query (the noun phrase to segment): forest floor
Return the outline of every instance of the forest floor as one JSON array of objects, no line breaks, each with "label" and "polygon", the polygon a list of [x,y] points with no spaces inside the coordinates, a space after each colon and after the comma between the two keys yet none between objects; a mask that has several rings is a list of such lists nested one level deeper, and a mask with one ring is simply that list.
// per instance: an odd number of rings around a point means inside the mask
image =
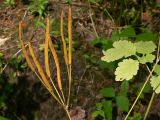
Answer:
[{"label": "forest floor", "polygon": [[[113,71],[104,70],[93,65],[93,66],[83,57],[85,53],[89,53],[93,54],[97,59],[101,58],[102,54],[101,50],[92,46],[91,41],[95,39],[99,36],[104,37],[110,37],[114,28],[114,23],[109,19],[104,16],[103,11],[99,10],[95,5],[91,6],[93,10],[91,14],[88,4],[84,2],[75,2],[72,9],[73,11],[73,38],[74,42],[73,44],[74,48],[73,55],[73,82],[71,99],[70,106],[72,117],[76,117],[76,120],[94,120],[91,115],[95,108],[95,104],[101,100],[101,96],[100,96],[98,91],[102,88],[112,86],[119,86],[120,83],[114,83],[114,76]],[[66,120],[66,116],[63,110],[57,103],[49,94],[41,84],[37,77],[27,68],[27,72],[23,73],[23,72],[18,73],[18,78],[12,78],[12,76],[8,76],[9,82],[16,84],[15,88],[14,93],[7,96],[9,99],[8,105],[9,107],[5,110],[0,110],[0,114],[8,116],[12,120]],[[32,41],[37,54],[38,54],[39,50],[39,46],[44,43],[44,35],[45,31],[41,28],[35,31],[34,26],[35,20],[34,22],[35,17],[27,10],[27,6],[22,3],[20,3],[14,8],[2,6],[2,1],[0,1],[0,51],[5,54],[6,65],[5,70],[6,74],[13,72],[7,64],[7,60],[12,57],[19,55],[21,52],[19,48],[18,35],[18,25],[21,20],[23,20],[23,36],[24,42],[29,40],[33,37]],[[65,12],[65,21],[67,18],[67,14],[68,4],[52,1],[50,5],[50,12],[49,10],[50,17],[54,19],[54,25],[53,30],[58,28],[60,20],[60,15],[62,8]],[[150,111],[150,118],[147,120],[160,120],[160,113],[160,109],[159,95],[154,100],[153,104]],[[134,111],[139,112],[143,115],[145,112],[151,94],[147,94],[144,100],[139,101],[135,107]],[[61,51],[59,52],[61,67],[63,71],[62,78],[65,86],[66,76],[65,67]],[[121,120],[124,118],[124,114],[116,111],[113,118],[116,120]],[[53,36],[52,39],[60,46],[60,36]],[[43,61],[43,57],[41,52],[38,56],[42,64]],[[136,96],[130,96],[130,100],[133,102]],[[55,71],[55,67],[51,66],[53,67],[53,74]],[[94,26],[92,21],[92,19],[94,20]],[[144,78],[146,76],[138,76]],[[96,32],[94,29],[95,26]]]}]

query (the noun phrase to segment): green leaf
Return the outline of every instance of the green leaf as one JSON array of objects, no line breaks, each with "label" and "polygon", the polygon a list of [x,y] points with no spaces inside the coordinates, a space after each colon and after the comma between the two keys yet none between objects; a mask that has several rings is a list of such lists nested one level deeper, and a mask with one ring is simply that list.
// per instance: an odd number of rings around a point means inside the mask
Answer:
[{"label": "green leaf", "polygon": [[[143,93],[150,93],[152,89],[151,88],[151,84],[147,83],[143,90]],[[141,89],[143,85],[142,83],[141,87]],[[139,91],[140,91],[140,90],[139,89]]]},{"label": "green leaf", "polygon": [[125,96],[117,96],[116,99],[116,103],[119,109],[123,111],[128,112],[129,108],[129,99]]},{"label": "green leaf", "polygon": [[129,59],[124,59],[122,62],[118,63],[118,67],[116,69],[115,73],[116,77],[116,81],[119,81],[128,80],[132,79],[134,75],[136,75],[139,68],[139,62],[137,60]]},{"label": "green leaf", "polygon": [[4,54],[0,52],[0,57],[1,59],[4,55]]},{"label": "green leaf", "polygon": [[92,117],[97,118],[95,117],[102,116],[104,119],[105,117],[105,115],[103,110],[99,110],[97,111],[96,111],[92,113]]},{"label": "green leaf", "polygon": [[89,0],[89,2],[94,3],[96,3],[100,1],[101,0]]},{"label": "green leaf", "polygon": [[123,81],[120,87],[121,88],[120,91],[119,95],[127,96],[127,94],[129,87],[129,82],[125,80],[126,81]]},{"label": "green leaf", "polygon": [[156,7],[159,8],[160,8],[160,3],[156,3]]},{"label": "green leaf", "polygon": [[140,113],[136,113],[136,111],[133,116],[134,117],[128,117],[128,120],[142,120],[142,117]]},{"label": "green leaf", "polygon": [[132,55],[135,55],[136,51],[136,46],[135,48],[134,44],[129,41],[125,40],[120,40],[122,41],[117,41],[113,43],[113,47],[115,48],[107,49],[109,50],[103,52],[104,54],[104,55],[101,59],[104,61],[111,62],[122,58],[123,57],[128,57]]},{"label": "green leaf", "polygon": [[69,5],[72,5],[72,0],[68,0]]},{"label": "green leaf", "polygon": [[[151,93],[152,92],[152,88],[150,84],[151,83],[147,83],[142,92],[139,98],[140,99],[144,99],[145,93]],[[144,83],[143,82],[141,83],[135,84],[133,87],[133,91],[137,96],[141,90],[141,88],[142,88]]]},{"label": "green leaf", "polygon": [[154,52],[156,48],[156,46],[152,41],[148,41],[144,42],[145,41],[140,41],[136,43],[135,42],[136,50],[137,52],[143,54],[148,54]]},{"label": "green leaf", "polygon": [[98,47],[102,47],[103,50],[106,50],[112,47],[113,42],[106,38],[98,38],[94,39],[91,43],[93,46]]},{"label": "green leaf", "polygon": [[100,110],[102,109],[103,104],[101,103],[97,103],[96,106],[97,109]]},{"label": "green leaf", "polygon": [[154,72],[158,75],[160,75],[160,65],[157,65],[154,70]]},{"label": "green leaf", "polygon": [[112,101],[106,101],[104,102],[103,103],[103,110],[105,114],[106,117],[104,117],[108,120],[112,120]]},{"label": "green leaf", "polygon": [[153,89],[157,94],[160,93],[160,76],[154,76],[150,79],[151,83],[150,81],[152,88],[153,86]]},{"label": "green leaf", "polygon": [[136,36],[134,28],[130,26],[129,26],[125,28],[124,28],[119,35],[121,37],[132,37]]},{"label": "green leaf", "polygon": [[42,21],[37,21],[36,24],[37,29],[38,27],[42,27],[44,30],[46,26],[45,25]]},{"label": "green leaf", "polygon": [[1,116],[0,115],[0,120],[10,120],[8,118]]},{"label": "green leaf", "polygon": [[154,63],[153,62],[155,59],[155,55],[149,54],[143,56],[138,58],[139,62],[142,64],[144,64],[148,62],[150,63]]},{"label": "green leaf", "polygon": [[142,33],[136,36],[136,39],[139,41],[155,41],[157,39],[157,35],[156,35],[151,32],[145,32],[147,33]]},{"label": "green leaf", "polygon": [[97,64],[103,69],[107,69],[106,68],[110,70],[114,70],[116,67],[116,62],[115,61],[113,62],[108,63],[108,62],[103,61],[99,60],[98,62],[97,60]]},{"label": "green leaf", "polygon": [[108,88],[104,88],[100,90],[100,93],[103,95],[101,96],[108,97],[115,97],[115,89],[114,91],[113,87],[106,87]]},{"label": "green leaf", "polygon": [[112,41],[116,41],[120,39],[119,32],[117,31],[113,31],[111,38]]}]

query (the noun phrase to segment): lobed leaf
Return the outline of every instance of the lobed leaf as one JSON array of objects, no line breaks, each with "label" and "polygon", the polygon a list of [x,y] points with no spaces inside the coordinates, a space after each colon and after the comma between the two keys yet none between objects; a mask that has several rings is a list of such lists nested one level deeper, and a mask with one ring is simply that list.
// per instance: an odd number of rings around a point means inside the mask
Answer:
[{"label": "lobed leaf", "polygon": [[125,40],[120,40],[122,41],[117,41],[113,43],[113,47],[115,48],[112,48],[106,51],[104,51],[104,56],[102,58],[103,61],[111,62],[122,58],[123,57],[128,57],[132,55],[135,55],[136,51],[136,46],[135,48],[134,44],[129,41]]},{"label": "lobed leaf", "polygon": [[146,54],[148,54],[154,52],[156,48],[156,44],[155,46],[154,42],[150,41],[145,41],[147,42],[141,41],[135,43],[137,53]]},{"label": "lobed leaf", "polygon": [[152,81],[150,82],[152,87],[153,87],[153,89],[157,94],[160,93],[160,76],[153,76],[150,80]]},{"label": "lobed leaf", "polygon": [[115,73],[116,77],[116,81],[119,81],[128,80],[132,79],[134,75],[136,75],[139,68],[139,62],[137,60],[129,59],[124,59],[123,61],[119,63],[117,68],[116,69]]},{"label": "lobed leaf", "polygon": [[148,55],[145,55],[139,58],[139,62],[142,64],[144,64],[148,62],[150,63],[154,63],[153,62],[155,59],[156,58],[155,55],[150,54],[146,54]]},{"label": "lobed leaf", "polygon": [[154,70],[154,72],[158,75],[160,75],[160,65],[157,65]]}]

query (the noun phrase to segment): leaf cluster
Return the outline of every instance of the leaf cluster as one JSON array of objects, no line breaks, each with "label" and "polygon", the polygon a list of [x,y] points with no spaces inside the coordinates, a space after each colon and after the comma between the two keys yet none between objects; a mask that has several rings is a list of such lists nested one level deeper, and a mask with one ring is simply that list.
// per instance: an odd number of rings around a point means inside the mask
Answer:
[{"label": "leaf cluster", "polygon": [[8,6],[11,6],[12,7],[16,5],[16,4],[15,0],[5,0],[4,3],[5,4]]},{"label": "leaf cluster", "polygon": [[134,75],[136,75],[139,68],[139,64],[153,63],[154,59],[155,59],[155,55],[151,53],[153,53],[155,51],[156,47],[155,43],[152,41],[140,41],[133,43],[130,41],[125,40],[121,40],[119,41],[115,41],[113,44],[113,48],[111,48],[105,51],[103,51],[104,57],[103,55],[102,60],[108,62],[112,62],[118,60],[120,60],[119,64],[118,62],[118,66],[116,69],[115,73],[116,77],[116,81],[128,80],[132,79]]},{"label": "leaf cluster", "polygon": [[30,6],[29,4],[28,8],[32,13],[33,14],[37,14],[41,17],[45,16],[46,15],[45,11],[46,13],[46,5],[49,3],[48,0],[32,0]]},{"label": "leaf cluster", "polygon": [[128,98],[127,93],[129,88],[129,84],[128,81],[123,81],[120,87],[120,91],[117,93],[113,87],[109,87],[103,88],[100,90],[100,93],[103,97],[105,99],[101,102],[96,104],[96,108],[97,110],[92,113],[92,116],[95,117],[101,117],[105,120],[112,120],[113,118],[113,106],[116,105],[118,109],[124,112],[128,112],[130,103]]}]

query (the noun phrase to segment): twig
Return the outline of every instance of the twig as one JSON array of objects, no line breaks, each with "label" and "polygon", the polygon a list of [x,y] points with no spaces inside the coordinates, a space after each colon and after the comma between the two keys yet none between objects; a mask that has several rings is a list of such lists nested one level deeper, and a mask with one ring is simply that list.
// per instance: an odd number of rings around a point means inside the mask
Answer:
[{"label": "twig", "polygon": [[87,70],[87,68],[84,68],[86,69],[82,72],[84,73],[82,74],[78,84],[76,95],[77,96],[79,92],[80,86],[80,84]]},{"label": "twig", "polygon": [[95,26],[92,16],[91,8],[90,3],[89,1],[89,17],[90,17],[93,29],[97,38],[99,38],[99,36],[96,30]]}]

